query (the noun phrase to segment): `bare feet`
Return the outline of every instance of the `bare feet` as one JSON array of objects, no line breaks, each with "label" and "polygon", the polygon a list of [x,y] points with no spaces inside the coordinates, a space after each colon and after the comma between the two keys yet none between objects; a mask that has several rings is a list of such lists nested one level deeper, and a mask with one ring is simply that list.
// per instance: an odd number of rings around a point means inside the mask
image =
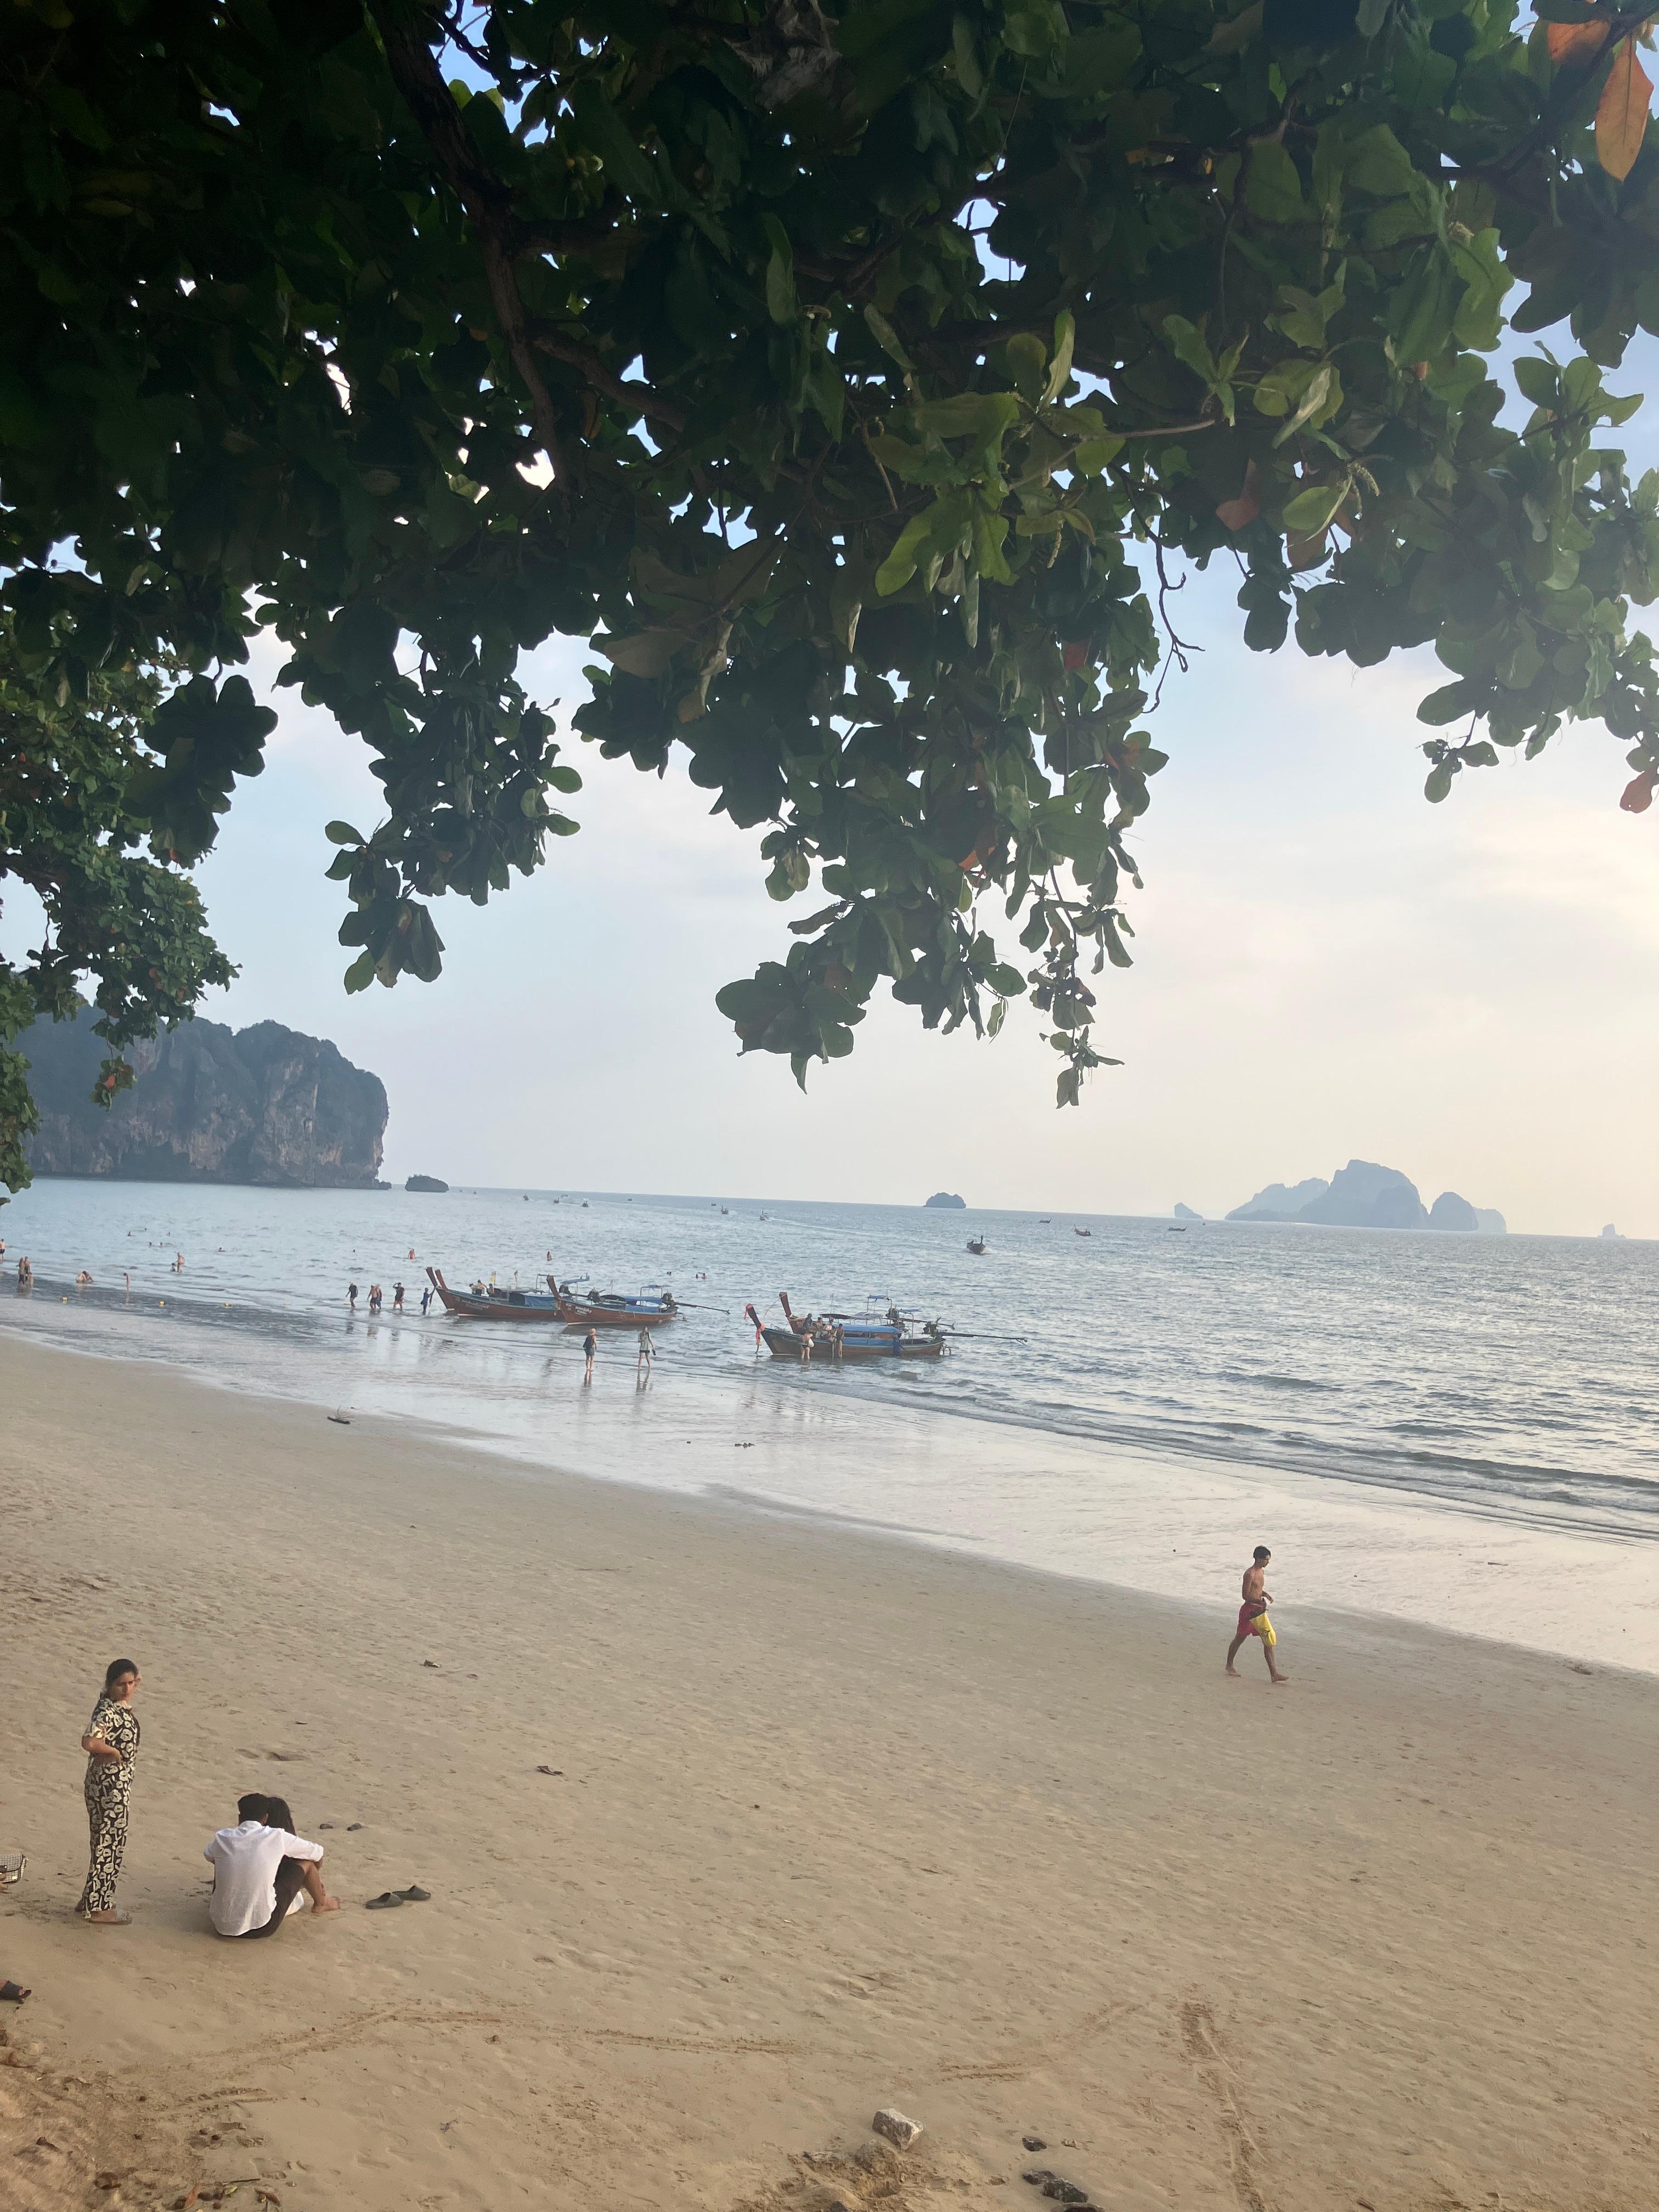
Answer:
[{"label": "bare feet", "polygon": [[1273,1686],[1289,1686],[1291,1678],[1282,1673],[1276,1673],[1273,1677]]},{"label": "bare feet", "polygon": [[89,1924],[123,1926],[131,1924],[131,1917],[130,1913],[118,1909],[111,1909],[103,1911],[90,1913],[84,1916]]},{"label": "bare feet", "polygon": [[1236,1668],[1229,1664],[1224,1670],[1226,1676],[1231,1679],[1241,1679]]},{"label": "bare feet", "polygon": [[341,1910],[341,1900],[331,1895],[313,1901],[313,1912],[328,1912]]}]

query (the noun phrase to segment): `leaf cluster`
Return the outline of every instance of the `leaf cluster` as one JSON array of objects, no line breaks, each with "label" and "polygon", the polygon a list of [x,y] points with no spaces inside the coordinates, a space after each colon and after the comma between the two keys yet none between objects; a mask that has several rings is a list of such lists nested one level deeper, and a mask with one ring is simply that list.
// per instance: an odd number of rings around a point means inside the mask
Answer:
[{"label": "leaf cluster", "polygon": [[[743,1048],[836,1059],[882,986],[932,1025],[995,1031],[1012,998],[1030,996],[1057,1054],[1062,1103],[1095,1064],[1093,975],[1128,961],[1133,834],[1164,758],[1145,725],[1167,656],[1169,565],[1236,560],[1245,641],[1375,663],[1431,642],[1453,678],[1427,701],[1429,791],[1589,717],[1626,743],[1638,799],[1659,776],[1654,659],[1630,614],[1654,596],[1656,496],[1602,439],[1636,404],[1602,386],[1638,326],[1659,331],[1659,170],[1635,58],[1649,13],[1585,0],[499,0],[465,9],[422,0],[34,0],[0,62],[0,247],[13,310],[0,351],[0,549],[20,642],[54,684],[168,659],[184,678],[154,723],[159,757],[130,793],[185,860],[200,852],[264,734],[237,668],[262,625],[287,651],[283,678],[369,748],[386,809],[375,826],[334,825],[353,988],[438,973],[442,948],[427,902],[450,890],[482,901],[539,863],[580,779],[515,674],[521,654],[556,632],[593,641],[593,691],[575,726],[600,756],[660,774],[673,758],[760,847],[775,898],[822,894],[786,955],[720,994]],[[1517,366],[1518,416],[1497,355],[1504,326],[1560,337]]]}]

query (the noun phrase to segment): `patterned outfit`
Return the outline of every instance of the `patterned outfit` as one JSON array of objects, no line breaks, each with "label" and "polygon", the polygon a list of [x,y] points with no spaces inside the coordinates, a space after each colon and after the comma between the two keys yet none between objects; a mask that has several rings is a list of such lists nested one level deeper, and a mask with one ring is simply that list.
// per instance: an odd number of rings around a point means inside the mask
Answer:
[{"label": "patterned outfit", "polygon": [[131,1709],[106,1694],[99,1698],[87,1731],[121,1753],[118,1763],[89,1754],[83,1793],[89,1820],[90,1855],[88,1872],[78,1909],[84,1916],[112,1910],[127,1834],[129,1790],[140,1736],[139,1721]]}]

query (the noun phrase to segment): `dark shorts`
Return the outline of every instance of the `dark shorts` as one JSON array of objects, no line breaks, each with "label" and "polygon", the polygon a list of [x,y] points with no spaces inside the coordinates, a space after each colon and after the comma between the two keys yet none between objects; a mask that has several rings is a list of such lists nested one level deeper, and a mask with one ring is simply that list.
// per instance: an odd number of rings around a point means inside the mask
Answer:
[{"label": "dark shorts", "polygon": [[307,1862],[285,1856],[279,1864],[275,1878],[276,1905],[270,1918],[263,1925],[244,1931],[242,1940],[271,1936],[279,1931],[295,1897],[303,1887]]}]

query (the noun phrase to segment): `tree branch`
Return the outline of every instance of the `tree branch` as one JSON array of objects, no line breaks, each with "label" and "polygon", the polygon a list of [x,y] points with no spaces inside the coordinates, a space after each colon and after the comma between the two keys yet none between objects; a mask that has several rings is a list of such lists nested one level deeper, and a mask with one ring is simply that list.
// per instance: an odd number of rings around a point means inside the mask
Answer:
[{"label": "tree branch", "polygon": [[[549,459],[554,483],[562,486],[567,476],[555,409],[532,349],[507,241],[513,222],[509,194],[497,178],[478,160],[468,139],[459,112],[427,40],[393,26],[389,0],[368,0],[381,34],[392,80],[429,147],[442,176],[455,193],[479,238],[490,297],[508,352],[530,397],[536,434]],[[441,17],[430,18],[434,30],[444,29]]]}]

